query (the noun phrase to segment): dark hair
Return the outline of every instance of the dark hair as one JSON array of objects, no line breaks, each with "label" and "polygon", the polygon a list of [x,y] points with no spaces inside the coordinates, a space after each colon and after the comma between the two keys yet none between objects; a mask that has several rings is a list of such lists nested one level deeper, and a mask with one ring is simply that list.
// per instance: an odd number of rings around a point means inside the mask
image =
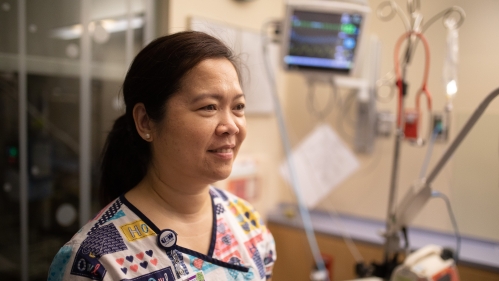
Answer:
[{"label": "dark hair", "polygon": [[99,190],[100,203],[104,206],[139,183],[145,175],[151,159],[150,144],[140,137],[136,129],[132,113],[135,104],[144,103],[149,118],[156,122],[160,122],[164,116],[166,103],[173,94],[180,90],[182,79],[186,73],[203,60],[211,58],[226,58],[238,69],[235,58],[231,50],[219,40],[205,33],[192,31],[186,31],[158,38],[142,49],[134,59],[127,73],[122,88],[126,109],[126,113],[116,120],[112,129],[107,138],[101,157],[101,176]]}]

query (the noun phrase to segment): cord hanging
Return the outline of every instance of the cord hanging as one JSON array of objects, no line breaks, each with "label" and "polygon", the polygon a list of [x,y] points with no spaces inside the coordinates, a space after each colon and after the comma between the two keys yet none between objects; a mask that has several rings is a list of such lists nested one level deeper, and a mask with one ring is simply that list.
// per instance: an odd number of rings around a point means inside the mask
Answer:
[{"label": "cord hanging", "polygon": [[307,86],[308,89],[307,94],[307,106],[310,113],[316,117],[322,122],[326,117],[328,115],[332,112],[333,108],[338,96],[337,89],[335,83],[331,80],[330,82],[332,90],[328,95],[327,101],[325,105],[322,109],[316,109],[315,92],[315,81],[312,79],[307,79]]}]

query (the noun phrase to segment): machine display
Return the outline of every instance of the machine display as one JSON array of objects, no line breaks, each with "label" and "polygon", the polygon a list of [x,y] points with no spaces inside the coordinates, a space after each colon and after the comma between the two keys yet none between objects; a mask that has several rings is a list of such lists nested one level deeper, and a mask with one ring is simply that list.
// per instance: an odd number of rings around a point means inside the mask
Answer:
[{"label": "machine display", "polygon": [[359,47],[363,25],[365,21],[365,16],[368,11],[365,6],[355,4],[338,2],[320,2],[321,6],[314,4],[318,1],[310,1],[305,4],[287,3],[287,15],[284,22],[283,51],[282,59],[286,70],[315,70],[331,72],[339,74],[351,74]]}]

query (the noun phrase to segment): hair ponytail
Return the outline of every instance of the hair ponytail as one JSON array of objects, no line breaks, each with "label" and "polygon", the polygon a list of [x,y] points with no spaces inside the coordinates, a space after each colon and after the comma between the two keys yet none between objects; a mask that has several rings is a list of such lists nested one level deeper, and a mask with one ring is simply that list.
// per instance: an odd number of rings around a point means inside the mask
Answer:
[{"label": "hair ponytail", "polygon": [[150,155],[150,149],[148,143],[139,137],[134,124],[130,124],[126,115],[123,115],[116,120],[111,131],[108,135],[103,149],[101,161],[101,175],[99,196],[101,206],[104,206],[139,183],[146,173]]}]

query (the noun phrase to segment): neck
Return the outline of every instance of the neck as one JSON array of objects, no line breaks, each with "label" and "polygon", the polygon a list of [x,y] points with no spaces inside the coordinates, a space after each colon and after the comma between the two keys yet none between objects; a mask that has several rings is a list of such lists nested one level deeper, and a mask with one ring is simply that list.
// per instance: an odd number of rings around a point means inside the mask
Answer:
[{"label": "neck", "polygon": [[213,213],[211,197],[209,193],[209,183],[201,184],[188,177],[162,177],[150,170],[142,181],[135,187],[125,194],[126,198],[147,217],[160,229],[174,229],[178,235],[178,245],[203,253],[207,253],[212,241],[213,232]]},{"label": "neck", "polygon": [[194,221],[198,219],[201,214],[212,213],[207,210],[211,210],[211,198],[209,194],[209,184],[197,184],[187,181],[182,181],[166,180],[160,177],[157,173],[149,172],[139,184],[137,187],[131,190],[130,197],[141,198],[145,204],[154,204],[155,208],[166,211],[172,217],[181,219],[186,223],[190,221]]}]

